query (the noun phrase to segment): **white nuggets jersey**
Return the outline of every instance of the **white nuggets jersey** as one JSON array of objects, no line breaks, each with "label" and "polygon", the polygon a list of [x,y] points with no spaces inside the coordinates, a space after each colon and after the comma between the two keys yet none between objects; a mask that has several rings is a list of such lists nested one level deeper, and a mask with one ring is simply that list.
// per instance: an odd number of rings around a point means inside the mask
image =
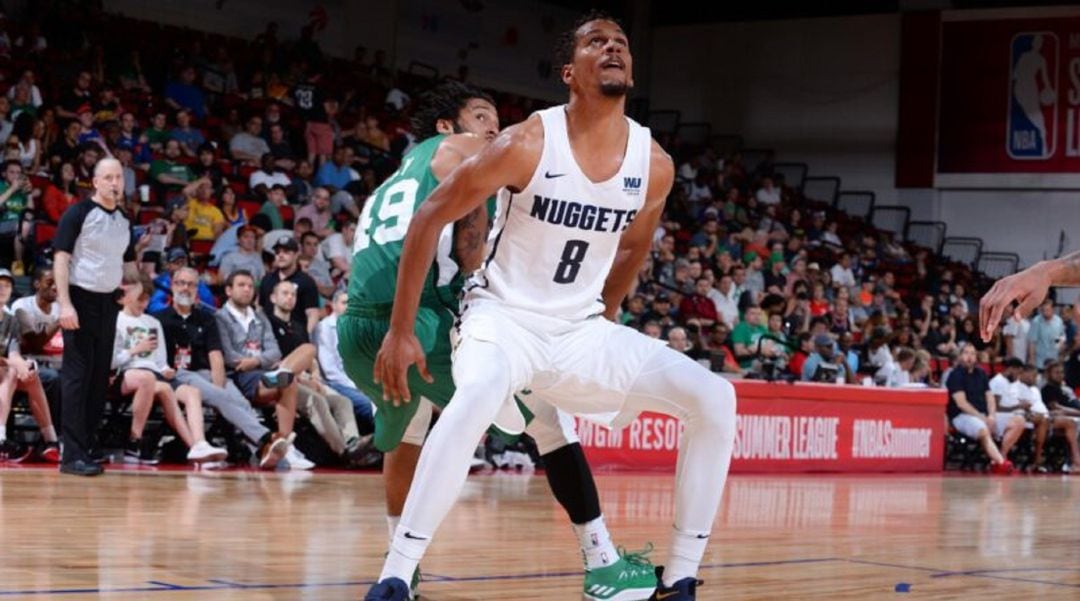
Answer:
[{"label": "white nuggets jersey", "polygon": [[568,320],[583,319],[603,312],[602,291],[616,254],[621,236],[643,206],[648,188],[651,150],[650,131],[628,118],[629,136],[622,166],[615,176],[597,184],[588,179],[576,162],[569,143],[565,105],[538,111],[544,130],[544,145],[540,161],[527,187],[517,194],[505,189],[499,192],[496,221],[488,241],[489,256],[483,267],[472,275],[464,300],[494,300],[510,307]]}]

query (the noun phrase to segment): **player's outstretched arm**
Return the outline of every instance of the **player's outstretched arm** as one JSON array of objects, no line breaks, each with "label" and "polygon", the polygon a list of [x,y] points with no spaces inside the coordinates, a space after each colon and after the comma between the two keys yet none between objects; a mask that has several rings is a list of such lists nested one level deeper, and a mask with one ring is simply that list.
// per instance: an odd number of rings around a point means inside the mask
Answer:
[{"label": "player's outstretched arm", "polygon": [[605,306],[605,316],[610,320],[615,320],[619,307],[631,288],[643,262],[651,250],[652,240],[663,213],[667,198],[673,184],[674,176],[674,167],[672,159],[654,140],[652,144],[649,185],[645,203],[641,211],[621,237],[618,251],[604,288],[602,295]]},{"label": "player's outstretched arm", "polygon": [[1045,298],[1051,286],[1071,286],[1080,285],[1080,250],[1057,259],[1042,261],[1022,271],[999,280],[980,301],[980,329],[984,342],[989,342],[1002,319],[1006,310],[1010,308],[1013,302],[1019,302],[1017,313],[1027,316],[1039,306]]},{"label": "player's outstretched arm", "polygon": [[[407,383],[408,370],[414,363],[424,379],[431,381],[422,349],[414,333],[414,325],[424,282],[435,256],[439,234],[445,226],[469,214],[503,186],[520,189],[527,184],[538,162],[542,148],[542,129],[537,118],[507,129],[478,153],[464,161],[446,177],[421,206],[410,222],[401,257],[390,327],[377,356],[374,371],[374,380],[382,385],[384,399],[398,404],[412,400]],[[539,128],[539,142],[535,139]]]}]

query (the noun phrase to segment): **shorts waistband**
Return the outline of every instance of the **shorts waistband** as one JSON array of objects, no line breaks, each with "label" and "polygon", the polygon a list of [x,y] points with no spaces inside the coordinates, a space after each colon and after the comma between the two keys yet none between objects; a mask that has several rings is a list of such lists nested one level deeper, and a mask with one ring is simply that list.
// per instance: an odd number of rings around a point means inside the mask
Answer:
[{"label": "shorts waistband", "polygon": [[358,306],[349,305],[346,309],[344,315],[362,318],[375,319],[389,319],[392,312],[393,303],[384,303],[382,304],[373,304]]}]

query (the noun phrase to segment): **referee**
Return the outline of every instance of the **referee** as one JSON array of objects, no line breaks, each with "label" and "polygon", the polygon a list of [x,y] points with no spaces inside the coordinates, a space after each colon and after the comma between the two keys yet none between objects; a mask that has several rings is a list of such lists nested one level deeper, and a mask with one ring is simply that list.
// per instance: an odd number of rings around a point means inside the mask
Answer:
[{"label": "referee", "polygon": [[117,294],[126,273],[132,282],[136,273],[134,244],[130,223],[118,205],[123,198],[124,180],[121,164],[112,157],[97,162],[93,176],[94,194],[69,208],[61,217],[54,242],[54,275],[57,288],[64,347],[61,375],[62,407],[62,458],[60,468],[62,473],[90,476],[100,475],[104,470],[91,456],[95,432],[101,419],[108,385],[118,310]]}]

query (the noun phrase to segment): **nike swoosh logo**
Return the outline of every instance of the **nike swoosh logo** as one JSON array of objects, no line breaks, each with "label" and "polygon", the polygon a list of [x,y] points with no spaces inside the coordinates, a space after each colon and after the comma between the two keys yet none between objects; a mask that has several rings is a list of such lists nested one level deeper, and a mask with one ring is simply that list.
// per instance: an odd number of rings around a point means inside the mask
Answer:
[{"label": "nike swoosh logo", "polygon": [[657,592],[655,598],[659,601],[673,597],[680,594],[680,591],[672,591],[667,593],[663,593]]},{"label": "nike swoosh logo", "polygon": [[562,177],[566,175],[565,173],[559,174],[553,174],[549,172],[545,172],[545,178],[550,179],[552,179]]},{"label": "nike swoosh logo", "polygon": [[421,537],[413,535],[411,532],[406,531],[403,536],[408,539],[417,540],[429,540],[425,537]]},{"label": "nike swoosh logo", "polygon": [[700,534],[695,536],[698,539],[706,539],[710,538],[710,534],[706,534],[702,535]]}]

